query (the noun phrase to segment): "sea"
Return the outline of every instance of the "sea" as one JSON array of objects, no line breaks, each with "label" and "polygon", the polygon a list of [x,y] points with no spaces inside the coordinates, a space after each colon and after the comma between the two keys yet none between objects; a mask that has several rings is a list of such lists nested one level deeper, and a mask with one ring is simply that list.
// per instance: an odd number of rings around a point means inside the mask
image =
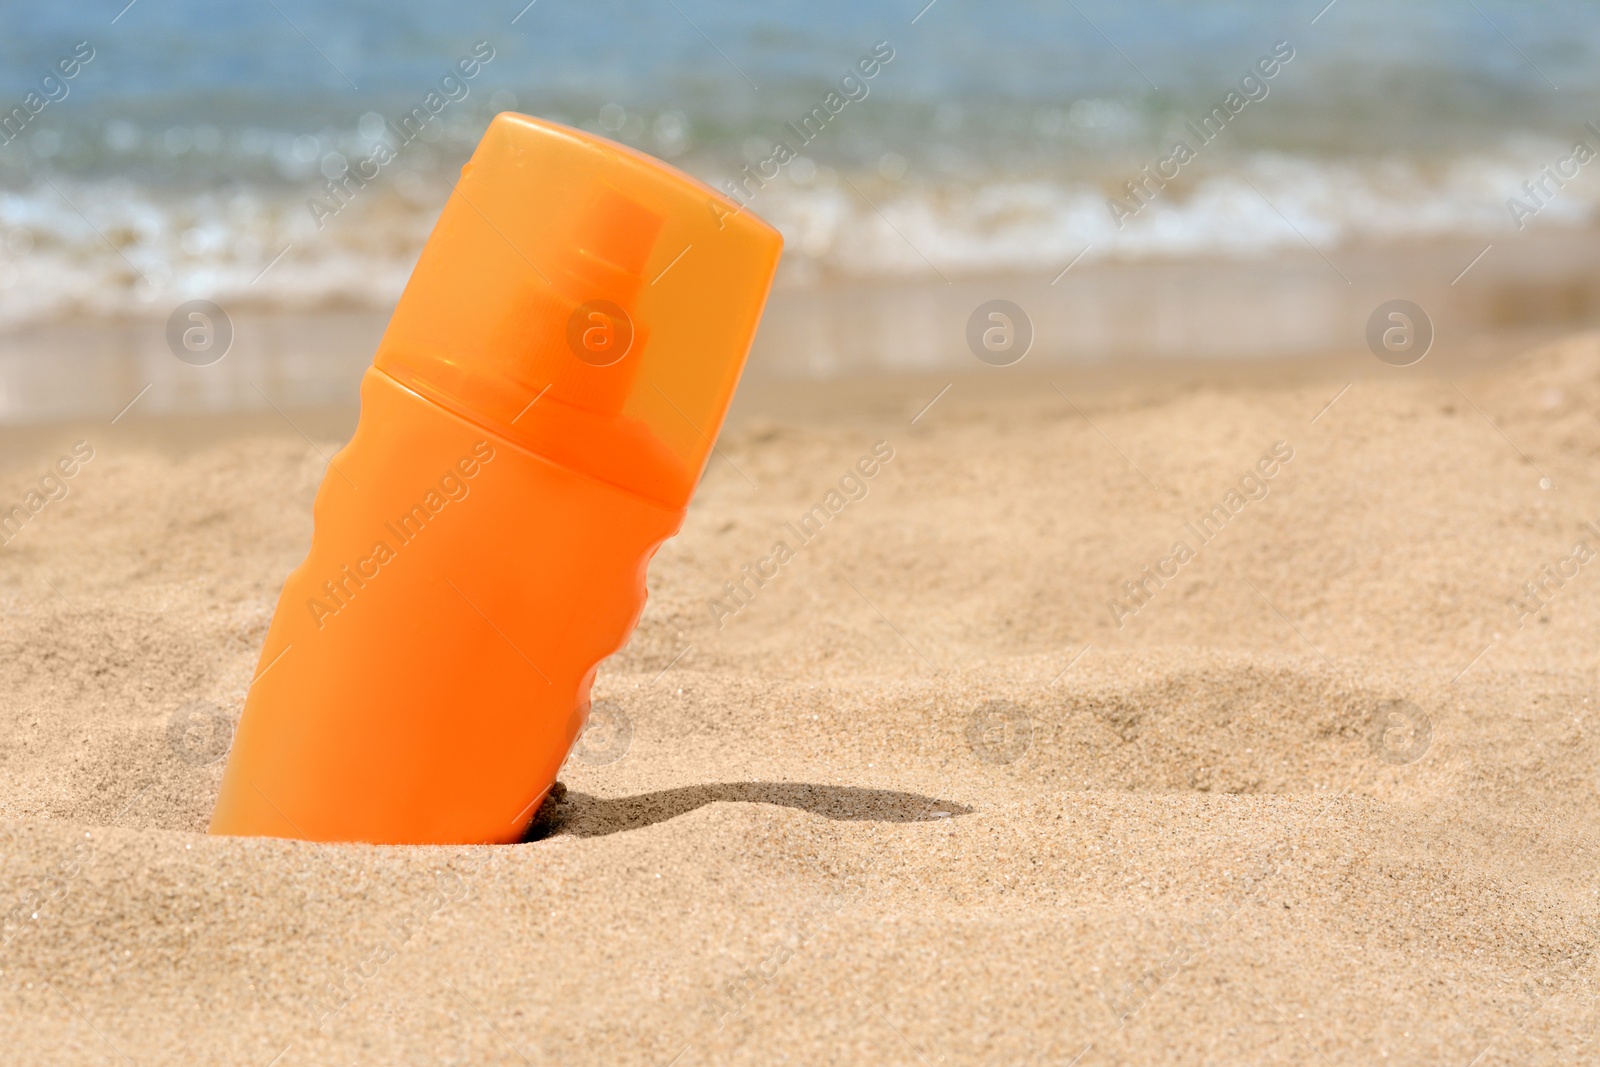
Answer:
[{"label": "sea", "polygon": [[[1201,264],[1238,278],[1273,277],[1287,260],[1328,286],[1387,292],[1349,276],[1394,247],[1437,249],[1442,280],[1486,246],[1482,278],[1515,276],[1553,257],[1585,273],[1600,202],[1600,164],[1574,158],[1580,143],[1600,153],[1600,10],[1593,3],[1489,0],[1211,0],[821,0],[733,3],[726,0],[343,0],[97,0],[56,4],[0,0],[0,340],[48,323],[163,319],[178,302],[201,297],[250,315],[390,308],[461,167],[493,114],[510,109],[578,126],[643,149],[722,189],[788,142],[799,154],[748,200],[787,237],[778,290],[798,321],[841,292],[878,291],[903,302],[879,326],[890,334],[911,288],[950,286],[982,297],[988,279],[1022,278],[1048,301],[1076,285],[1128,299],[1129,285],[1186,299],[1175,266]],[[316,210],[325,182],[393,136],[391,124],[437,92],[449,100],[422,136],[336,216]],[[830,333],[792,357],[797,372],[836,373],[851,362]],[[1174,351],[1233,343],[1199,325],[1170,339]],[[802,144],[794,133],[821,106],[828,124]],[[476,57],[475,75],[462,79],[458,62]]]}]

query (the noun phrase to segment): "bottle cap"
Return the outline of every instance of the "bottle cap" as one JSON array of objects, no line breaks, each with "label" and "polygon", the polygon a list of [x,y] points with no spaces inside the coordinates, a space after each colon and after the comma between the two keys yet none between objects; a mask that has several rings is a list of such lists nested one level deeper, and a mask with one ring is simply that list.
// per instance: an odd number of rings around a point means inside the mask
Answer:
[{"label": "bottle cap", "polygon": [[572,469],[675,508],[686,506],[715,440],[749,349],[782,248],[778,232],[712,188],[641,152],[577,130],[509,112],[495,117],[457,184],[407,284],[376,355],[375,366],[408,387],[508,440]]}]

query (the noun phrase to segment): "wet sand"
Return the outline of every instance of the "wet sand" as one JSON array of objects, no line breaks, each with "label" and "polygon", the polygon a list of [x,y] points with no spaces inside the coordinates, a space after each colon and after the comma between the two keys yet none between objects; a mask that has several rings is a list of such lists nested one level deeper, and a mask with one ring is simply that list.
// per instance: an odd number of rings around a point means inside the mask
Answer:
[{"label": "wet sand", "polygon": [[[1284,365],[1302,368],[1361,346],[1367,319],[1380,304],[1401,297],[1423,306],[1437,332],[1431,361],[1486,364],[1575,332],[1600,327],[1600,232],[1530,233],[1486,251],[1477,238],[1356,245],[1340,248],[1335,262],[1306,249],[1261,259],[1223,257],[1067,263],[1030,273],[887,277],[855,277],[803,269],[801,260],[788,260],[774,287],[746,370],[747,385],[828,381],[831,396],[856,379],[964,375],[974,366],[965,331],[972,310],[990,299],[1006,298],[1024,309],[1033,331],[1028,367],[1125,379],[1132,364],[1186,375],[1248,366],[1253,374],[1278,375]],[[129,418],[357,404],[359,381],[385,329],[394,305],[327,298],[319,306],[280,305],[260,297],[223,300],[227,320],[212,336],[232,338],[221,361],[196,366],[174,359],[163,307],[144,317],[75,316],[0,331],[0,426],[114,416],[137,397]]]},{"label": "wet sand", "polygon": [[[632,643],[599,672],[597,722],[529,843],[501,848],[374,848],[204,836],[232,718],[238,714],[282,579],[306,551],[312,496],[350,413],[39,427],[6,438],[0,506],[18,501],[81,439],[95,452],[0,553],[0,924],[0,1010],[9,1062],[298,1064],[669,1063],[1574,1063],[1596,1057],[1600,743],[1595,635],[1600,613],[1600,487],[1600,337],[1585,335],[1485,370],[1336,361],[1304,373],[1111,382],[1024,372],[946,379],[770,391],[744,397],[680,535],[653,562],[650,603]],[[732,601],[727,590],[878,441],[894,458],[760,587]]]}]

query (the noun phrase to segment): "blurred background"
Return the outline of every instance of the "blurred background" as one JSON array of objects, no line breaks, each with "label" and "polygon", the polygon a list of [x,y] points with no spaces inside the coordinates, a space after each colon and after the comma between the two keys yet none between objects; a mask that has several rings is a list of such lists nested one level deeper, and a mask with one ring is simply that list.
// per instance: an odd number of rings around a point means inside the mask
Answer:
[{"label": "blurred background", "polygon": [[[724,0],[433,2],[123,0],[57,5],[4,0],[0,69],[0,421],[13,424],[116,413],[139,392],[135,418],[167,412],[354,403],[356,384],[456,174],[493,114],[512,109],[593,130],[663,158],[720,189],[785,141],[801,152],[748,202],[787,236],[786,260],[750,366],[753,379],[812,380],[972,369],[964,323],[983,300],[1010,299],[1033,320],[1033,363],[1162,365],[1171,360],[1286,360],[1363,349],[1367,317],[1385,300],[1408,298],[1428,311],[1444,358],[1486,360],[1600,316],[1599,164],[1565,163],[1577,176],[1552,180],[1580,141],[1600,152],[1600,30],[1592,4],[1456,0],[1267,2],[872,0],[735,4]],[[234,327],[228,358],[201,369],[174,360],[165,333],[173,309],[194,298],[218,303]],[[409,144],[395,130],[462,58],[489,56]],[[397,155],[343,205],[327,189],[383,142]],[[1176,178],[1133,199],[1126,184],[1170,156],[1178,140],[1195,150]],[[826,97],[874,50],[890,57],[834,114]],[[822,105],[830,118],[803,146],[791,128]],[[1227,114],[1204,139],[1195,128],[1218,107]]]}]

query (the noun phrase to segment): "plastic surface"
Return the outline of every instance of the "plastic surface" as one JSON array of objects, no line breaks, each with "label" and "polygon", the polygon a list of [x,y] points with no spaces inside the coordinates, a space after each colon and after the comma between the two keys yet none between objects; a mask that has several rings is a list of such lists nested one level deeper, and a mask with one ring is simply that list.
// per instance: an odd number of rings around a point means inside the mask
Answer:
[{"label": "plastic surface", "polygon": [[645,567],[657,546],[678,529],[737,382],[781,248],[777,233],[705,186],[633,151],[521,115],[496,117],[432,235],[362,386],[362,416],[351,443],[335,456],[316,498],[311,552],[285,585],[234,740],[211,832],[383,843],[509,842],[521,837],[587,718],[590,686],[599,661],[622,646],[643,608]]},{"label": "plastic surface", "polygon": [[440,217],[381,344],[374,364],[412,389],[558,462],[673,506],[686,505],[721,425],[764,303],[782,245],[776,231],[713,190],[640,153],[586,134],[518,115],[504,114],[494,119]]}]

